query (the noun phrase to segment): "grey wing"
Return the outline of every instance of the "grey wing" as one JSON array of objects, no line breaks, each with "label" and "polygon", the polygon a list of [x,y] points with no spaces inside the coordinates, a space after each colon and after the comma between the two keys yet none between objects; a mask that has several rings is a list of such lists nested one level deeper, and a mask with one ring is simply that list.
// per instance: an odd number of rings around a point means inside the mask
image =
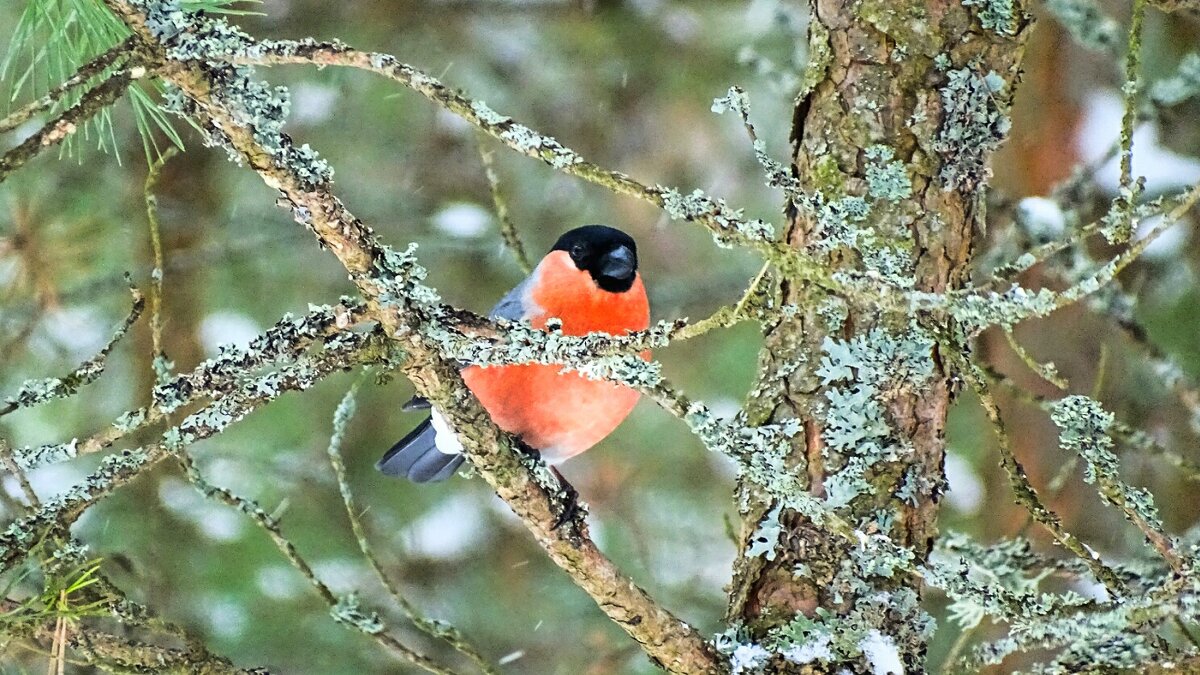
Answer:
[{"label": "grey wing", "polygon": [[490,311],[489,316],[493,318],[501,318],[511,320],[519,320],[525,317],[527,308],[524,301],[524,296],[534,277],[530,275],[505,295]]}]

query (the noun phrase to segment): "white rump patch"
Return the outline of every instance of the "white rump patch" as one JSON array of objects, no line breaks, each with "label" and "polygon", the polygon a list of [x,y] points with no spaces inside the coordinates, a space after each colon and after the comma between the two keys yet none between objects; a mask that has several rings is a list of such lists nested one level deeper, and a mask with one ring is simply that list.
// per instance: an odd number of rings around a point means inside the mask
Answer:
[{"label": "white rump patch", "polygon": [[445,419],[435,407],[431,411],[431,417],[432,425],[435,431],[435,445],[438,451],[444,454],[455,455],[463,453],[463,447]]}]

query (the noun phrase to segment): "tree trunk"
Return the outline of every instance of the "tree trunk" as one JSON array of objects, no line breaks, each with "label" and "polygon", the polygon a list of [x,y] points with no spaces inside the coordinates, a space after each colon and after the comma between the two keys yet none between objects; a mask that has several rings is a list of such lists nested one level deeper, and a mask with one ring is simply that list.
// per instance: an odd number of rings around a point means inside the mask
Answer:
[{"label": "tree trunk", "polygon": [[[817,0],[811,11],[809,88],[797,99],[793,123],[793,174],[806,194],[817,195],[816,204],[788,203],[790,245],[827,258],[836,269],[932,293],[960,287],[967,276],[990,154],[1008,132],[1007,104],[1015,84],[1029,21],[1019,4],[1005,15],[1003,2],[964,3],[957,0]],[[936,335],[915,325],[911,317],[881,314],[875,304],[857,297],[814,296],[814,289],[782,278],[777,285],[777,301],[800,307],[793,317],[766,330],[759,379],[749,402],[752,423],[765,424],[799,418],[806,432],[795,437],[789,461],[792,469],[808,476],[809,492],[822,498],[866,537],[881,533],[911,550],[918,562],[928,555],[936,534],[937,505],[943,490],[944,428],[956,386],[942,346],[952,330],[941,326]],[[730,595],[729,619],[743,624],[755,641],[787,634],[800,641],[812,622],[838,622],[838,636],[849,636],[861,656],[872,636],[895,646],[909,672],[921,672],[930,623],[920,608],[918,579],[885,569],[865,569],[852,546],[787,510],[778,516],[768,495],[745,482],[738,489],[743,518],[740,549]],[[770,555],[751,555],[753,545],[777,516],[780,534]],[[855,649],[841,648],[840,661],[853,660]],[[848,433],[850,418],[867,432]]]}]

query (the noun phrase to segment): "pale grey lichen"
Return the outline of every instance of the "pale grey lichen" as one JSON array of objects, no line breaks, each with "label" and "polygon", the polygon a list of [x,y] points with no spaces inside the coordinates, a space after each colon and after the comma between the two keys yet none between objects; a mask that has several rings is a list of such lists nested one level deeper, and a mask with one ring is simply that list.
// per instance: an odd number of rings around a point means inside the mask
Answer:
[{"label": "pale grey lichen", "polygon": [[[958,322],[961,329],[968,335],[973,335],[990,326],[999,326],[1008,330],[1017,323],[1030,318],[1046,316],[1059,307],[1062,296],[1047,288],[1033,290],[1013,283],[1005,292],[968,290],[950,295],[913,291],[909,293],[909,300],[914,311],[923,310],[935,310],[946,311]],[[1099,281],[1087,285],[1092,291],[1099,287]]]},{"label": "pale grey lichen", "polygon": [[874,488],[867,478],[877,464],[897,461],[910,452],[910,448],[895,441],[884,405],[888,397],[901,388],[915,390],[923,386],[933,372],[933,339],[922,329],[913,324],[907,334],[895,334],[878,327],[848,340],[836,340],[827,336],[822,343],[823,357],[815,373],[826,387],[823,411],[823,451],[827,458],[835,461],[836,469],[827,473],[824,485],[827,507],[838,508],[847,505],[860,495],[874,493]]},{"label": "pale grey lichen", "polygon": [[396,58],[390,55],[376,52],[370,55],[369,60],[371,67],[381,70],[393,67],[396,63]]},{"label": "pale grey lichen", "polygon": [[1161,532],[1162,523],[1152,496],[1147,490],[1127,485],[1120,479],[1118,458],[1112,450],[1113,444],[1110,434],[1114,419],[1113,415],[1102,408],[1098,402],[1085,396],[1074,395],[1063,398],[1052,407],[1051,419],[1060,429],[1059,441],[1062,448],[1077,454],[1086,461],[1084,480],[1090,484],[1098,484],[1101,498],[1126,512],[1127,516],[1138,520]]},{"label": "pale grey lichen", "polygon": [[339,597],[337,602],[330,610],[331,616],[337,621],[351,626],[367,634],[372,635],[382,633],[386,627],[376,612],[363,609],[357,594],[351,593],[344,596]]},{"label": "pale grey lichen", "polygon": [[[1162,651],[1166,646],[1155,633],[1163,623],[1177,617],[1186,622],[1195,622],[1200,601],[1200,585],[1194,577],[1173,575],[1160,558],[1147,563],[1133,561],[1116,572],[1137,591],[1126,597],[1085,598],[1072,591],[1044,592],[1039,586],[1052,576],[1087,576],[1089,570],[1082,560],[1053,558],[1035,552],[1027,539],[1013,539],[986,546],[958,533],[946,533],[922,571],[924,582],[945,592],[951,600],[950,614],[966,628],[987,619],[1008,624],[1008,636],[977,646],[959,668],[973,671],[989,664],[997,664],[1013,653],[1036,650],[1053,650],[1048,660],[1035,665],[1031,672],[1056,673],[1137,668],[1145,663],[1169,660],[1170,654]],[[1089,405],[1077,402],[1071,406],[1084,408],[1080,414],[1103,426],[1104,415]]]},{"label": "pale grey lichen", "polygon": [[943,112],[941,124],[933,146],[944,158],[940,178],[946,190],[972,191],[990,176],[986,160],[1007,136],[1012,122],[999,102],[1005,99],[1003,93],[1007,83],[993,70],[984,75],[969,67],[947,71],[947,84],[940,91]]},{"label": "pale grey lichen", "polygon": [[1019,18],[1018,9],[1013,0],[962,0],[962,5],[968,7],[978,7],[978,17],[983,27],[1003,36],[1014,36]]},{"label": "pale grey lichen", "polygon": [[68,516],[76,516],[85,507],[133,477],[152,461],[153,455],[146,450],[139,448],[118,453],[104,458],[96,470],[82,481],[53,497],[45,500],[33,511],[15,520],[0,533],[0,574],[6,573],[52,528],[61,527]]},{"label": "pale grey lichen", "polygon": [[379,301],[386,304],[394,304],[404,307],[414,304],[421,307],[433,309],[440,303],[440,297],[434,289],[422,283],[428,273],[418,261],[415,254],[418,247],[416,243],[409,243],[402,253],[390,247],[384,246],[375,260],[368,276],[368,282],[377,287],[376,295]]},{"label": "pale grey lichen", "polygon": [[[329,183],[333,176],[333,168],[307,145],[295,146],[287,135],[281,132],[291,103],[285,87],[271,87],[252,78],[254,71],[252,67],[228,65],[228,58],[239,56],[258,57],[265,53],[266,47],[218,16],[182,10],[179,4],[172,2],[143,2],[138,3],[146,13],[148,27],[165,49],[169,58],[181,61],[202,61],[210,86],[210,94],[231,117],[233,123],[246,128],[276,166],[287,169],[300,180],[302,189],[310,191]],[[227,137],[228,131],[213,123],[206,131],[208,144],[225,148],[232,160],[240,164],[244,153],[233,148]],[[168,87],[166,109],[189,118],[197,109],[177,87]],[[287,44],[312,45],[312,40]]]},{"label": "pale grey lichen", "polygon": [[584,162],[582,157],[574,151],[564,146],[554,138],[540,134],[526,126],[518,123],[508,122],[500,133],[500,137],[521,151],[535,156],[555,168],[561,169]]},{"label": "pale grey lichen", "polygon": [[746,549],[745,556],[750,557],[763,557],[767,560],[774,560],[776,556],[776,549],[780,535],[782,531],[780,520],[783,508],[782,503],[777,503],[763,518],[759,523],[754,533],[749,539],[749,544]]},{"label": "pale grey lichen", "polygon": [[1075,39],[1081,45],[1090,49],[1116,54],[1123,44],[1123,32],[1120,23],[1106,15],[1095,0],[1045,0],[1043,5]]},{"label": "pale grey lichen", "polygon": [[[886,216],[871,218],[874,207],[863,197],[851,195],[829,200],[819,192],[807,198],[807,202],[795,202],[806,207],[816,217],[816,227],[809,246],[813,250],[825,253],[841,250],[858,255],[864,268],[893,287],[908,289],[913,286],[911,250],[913,246],[911,233],[901,220]],[[892,157],[891,150],[882,146],[876,146],[867,153],[872,163],[867,170],[870,197],[889,201],[898,200],[903,193],[911,196],[911,187],[903,163],[897,162],[877,163],[876,158]],[[845,271],[835,272],[835,282],[838,275],[846,275]],[[848,279],[849,286],[857,282]]]},{"label": "pale grey lichen", "polygon": [[869,161],[866,171],[869,195],[878,199],[895,202],[907,199],[912,196],[912,185],[903,162],[893,160],[896,154],[892,148],[882,145],[873,145],[866,149],[865,153]]},{"label": "pale grey lichen", "polygon": [[737,675],[762,672],[762,668],[766,666],[771,657],[771,653],[762,645],[751,641],[748,636],[748,632],[743,626],[734,626],[714,636],[712,643],[717,652],[724,655],[728,658],[730,672]]},{"label": "pale grey lichen", "polygon": [[1086,568],[1070,560],[1054,561],[1034,553],[1028,541],[1023,539],[1008,540],[989,546],[981,545],[958,533],[948,533],[924,567],[923,576],[930,585],[944,591],[951,600],[948,610],[951,618],[963,628],[972,628],[987,618],[1012,623],[1030,622],[1048,617],[1066,616],[1090,604],[1089,600],[1073,592],[1055,593],[1042,592],[1039,587],[1046,578],[1055,573],[1086,573]]},{"label": "pale grey lichen", "polygon": [[472,102],[471,108],[481,123],[488,125],[500,125],[511,121],[511,118],[503,115],[495,111],[482,101],[477,100]]},{"label": "pale grey lichen", "polygon": [[[559,364],[590,379],[616,381],[637,388],[654,387],[662,381],[661,365],[635,354],[598,355],[601,350],[622,344],[625,338],[600,332],[578,336],[562,334],[561,328],[544,330],[535,328],[527,321],[515,322],[500,322],[505,331],[497,338],[482,340],[433,325],[425,333],[437,343],[444,356],[462,363],[487,367],[492,366],[533,363],[542,364]],[[666,345],[666,336],[675,324],[663,322],[647,333],[646,348]]]},{"label": "pale grey lichen", "polygon": [[[785,507],[799,512],[818,526],[825,524],[831,513],[822,500],[811,495],[799,477],[803,469],[788,469],[785,459],[790,453],[791,439],[803,429],[799,419],[790,419],[776,424],[747,426],[745,411],[741,411],[729,418],[717,417],[704,403],[692,402],[682,418],[708,450],[724,454],[735,460],[739,476],[764,488]],[[743,502],[740,506],[744,511],[749,503]]]},{"label": "pale grey lichen", "polygon": [[[198,391],[227,392],[238,384],[237,376],[268,365],[289,362],[301,353],[313,341],[321,337],[338,322],[339,313],[360,309],[360,302],[345,298],[338,309],[328,306],[310,306],[308,313],[297,318],[287,313],[271,328],[244,347],[223,347],[217,356],[203,362],[192,372],[156,386],[152,392],[154,409],[162,413],[170,413],[193,400]],[[145,415],[140,411],[136,411],[123,418],[126,424],[132,423],[138,415]]]},{"label": "pale grey lichen", "polygon": [[31,470],[44,465],[65,462],[75,458],[78,452],[78,439],[74,438],[68,442],[31,447],[27,446],[13,450],[13,459],[18,466],[25,470]]},{"label": "pale grey lichen", "polygon": [[1173,74],[1154,83],[1150,90],[1151,99],[1159,106],[1175,106],[1200,95],[1200,52],[1193,52],[1184,56]]},{"label": "pale grey lichen", "polygon": [[722,248],[730,248],[737,244],[749,241],[771,241],[774,236],[774,229],[771,224],[760,220],[744,220],[742,209],[729,209],[723,200],[710,197],[699,189],[686,196],[672,188],[657,186],[655,190],[661,195],[663,209],[675,220],[691,221],[701,218],[710,218],[718,227],[712,233],[714,240]]},{"label": "pale grey lichen", "polygon": [[748,116],[749,112],[749,103],[748,96],[742,88],[734,86],[729,88],[725,96],[716,98],[712,102],[711,110],[715,113],[722,114],[730,110],[732,110],[744,118]]},{"label": "pale grey lichen", "polygon": [[863,197],[855,196],[847,196],[827,202],[819,195],[815,211],[817,218],[817,230],[813,239],[812,247],[816,250],[827,253],[842,247],[853,249],[860,249],[869,245],[867,240],[873,238],[873,232],[859,226],[864,222],[871,212],[870,206]]},{"label": "pale grey lichen", "polygon": [[[757,641],[751,641],[747,628],[737,623],[713,638],[714,647],[745,670],[739,672],[766,672],[761,669],[777,657],[792,665],[819,664],[862,664],[855,672],[886,672],[871,669],[874,664],[885,664],[897,673],[903,672],[903,665],[898,665],[902,646],[912,646],[911,640],[927,639],[933,627],[927,616],[919,616],[919,599],[909,588],[893,592],[870,592],[844,612],[836,614],[821,606],[810,616],[798,614],[785,624],[771,629]],[[911,627],[911,633],[898,633],[892,623]],[[889,654],[893,660],[884,660]],[[889,653],[884,646],[892,647]]]}]

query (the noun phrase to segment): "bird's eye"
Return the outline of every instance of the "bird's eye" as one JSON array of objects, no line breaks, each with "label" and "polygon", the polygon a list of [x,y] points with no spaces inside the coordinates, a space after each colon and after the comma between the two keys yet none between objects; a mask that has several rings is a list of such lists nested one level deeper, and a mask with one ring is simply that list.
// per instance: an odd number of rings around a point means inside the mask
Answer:
[{"label": "bird's eye", "polygon": [[585,256],[587,250],[585,245],[581,244],[576,244],[571,247],[570,252],[571,257],[575,260],[579,260]]}]

